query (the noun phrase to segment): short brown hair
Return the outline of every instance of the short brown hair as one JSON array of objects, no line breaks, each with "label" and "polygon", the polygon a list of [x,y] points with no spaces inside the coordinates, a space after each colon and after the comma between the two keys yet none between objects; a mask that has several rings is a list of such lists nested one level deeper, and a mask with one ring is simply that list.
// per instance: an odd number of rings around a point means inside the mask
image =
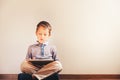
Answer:
[{"label": "short brown hair", "polygon": [[42,21],[38,23],[36,29],[36,33],[38,30],[40,26],[41,28],[41,26],[47,29],[49,29],[49,35],[51,35],[51,32],[52,28],[50,24],[46,21]]}]

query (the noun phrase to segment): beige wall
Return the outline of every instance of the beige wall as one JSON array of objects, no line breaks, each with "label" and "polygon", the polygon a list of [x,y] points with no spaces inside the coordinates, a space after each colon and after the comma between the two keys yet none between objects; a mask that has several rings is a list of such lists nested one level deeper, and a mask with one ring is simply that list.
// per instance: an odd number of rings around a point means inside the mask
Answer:
[{"label": "beige wall", "polygon": [[34,35],[36,25],[39,21],[43,20],[47,20],[48,21],[52,24],[53,28],[53,33],[52,37],[50,41],[56,45],[58,50],[59,57],[63,65],[64,70],[60,73],[69,74],[120,74],[120,1],[118,0],[0,0],[0,74],[5,73],[19,73],[20,71],[20,64],[25,57],[27,50],[27,49],[29,45],[34,43],[36,40],[35,33]]}]

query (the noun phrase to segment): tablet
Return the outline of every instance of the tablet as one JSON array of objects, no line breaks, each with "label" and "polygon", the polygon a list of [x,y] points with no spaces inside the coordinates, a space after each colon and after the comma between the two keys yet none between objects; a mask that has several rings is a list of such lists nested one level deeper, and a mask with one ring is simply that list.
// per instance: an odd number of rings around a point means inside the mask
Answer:
[{"label": "tablet", "polygon": [[55,60],[47,59],[32,59],[27,61],[31,62],[33,65],[39,65],[40,66],[45,65],[49,63],[54,61]]}]

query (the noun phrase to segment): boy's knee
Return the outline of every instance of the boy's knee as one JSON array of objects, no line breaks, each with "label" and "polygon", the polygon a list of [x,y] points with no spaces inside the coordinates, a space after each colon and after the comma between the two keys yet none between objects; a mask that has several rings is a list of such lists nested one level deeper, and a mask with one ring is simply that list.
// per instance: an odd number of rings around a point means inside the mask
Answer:
[{"label": "boy's knee", "polygon": [[25,72],[28,66],[27,67],[28,63],[27,61],[23,61],[21,65],[21,71],[24,72]]},{"label": "boy's knee", "polygon": [[58,71],[61,71],[63,69],[62,64],[58,61],[54,61],[56,68],[57,66]]},{"label": "boy's knee", "polygon": [[34,66],[30,63],[27,61],[23,61],[21,65],[21,71],[25,73],[32,74],[37,72],[35,71],[39,69],[38,68]]}]

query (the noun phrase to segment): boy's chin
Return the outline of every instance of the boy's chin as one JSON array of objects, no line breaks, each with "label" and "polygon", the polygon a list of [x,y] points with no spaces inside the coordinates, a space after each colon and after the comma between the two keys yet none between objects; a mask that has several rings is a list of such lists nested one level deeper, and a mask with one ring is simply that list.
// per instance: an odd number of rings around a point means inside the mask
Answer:
[{"label": "boy's chin", "polygon": [[44,41],[39,41],[39,43],[44,43]]}]

